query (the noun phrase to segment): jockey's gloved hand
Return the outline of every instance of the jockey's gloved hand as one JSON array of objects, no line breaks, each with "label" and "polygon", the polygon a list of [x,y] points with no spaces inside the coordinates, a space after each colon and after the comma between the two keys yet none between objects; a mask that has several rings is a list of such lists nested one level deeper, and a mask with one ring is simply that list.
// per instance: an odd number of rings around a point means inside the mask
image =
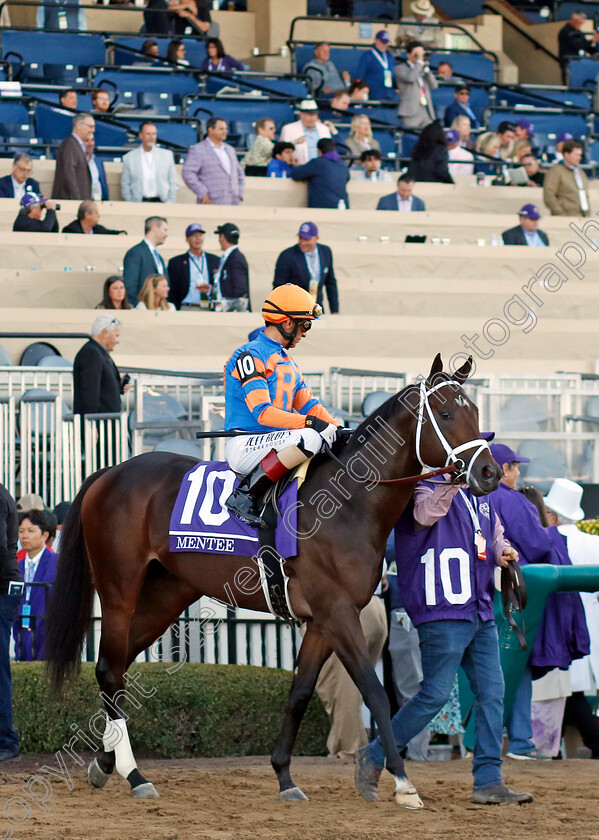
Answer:
[{"label": "jockey's gloved hand", "polygon": [[332,446],[336,439],[337,431],[338,427],[334,424],[312,415],[309,415],[306,419],[306,428],[311,428],[318,432],[324,440],[329,446]]}]

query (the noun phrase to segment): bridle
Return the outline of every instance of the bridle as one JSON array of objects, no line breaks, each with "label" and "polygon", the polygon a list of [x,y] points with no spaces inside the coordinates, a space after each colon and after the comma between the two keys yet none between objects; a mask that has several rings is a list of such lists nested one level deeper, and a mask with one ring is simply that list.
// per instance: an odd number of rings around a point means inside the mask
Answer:
[{"label": "bridle", "polygon": [[[459,388],[461,384],[454,380],[447,380],[428,388],[426,381],[421,382],[419,388],[420,396],[415,441],[416,455],[423,468],[430,470],[435,469],[425,463],[421,455],[421,442],[422,430],[425,418],[425,412],[437,437],[447,456],[445,466],[454,465],[457,471],[455,479],[465,478],[466,483],[469,483],[471,472],[477,458],[485,451],[489,450],[488,442],[481,438],[468,441],[452,448],[443,434],[435,417],[429,402],[430,395],[447,386]],[[470,459],[467,466],[462,458],[457,457],[463,452],[476,447],[476,451]]]}]

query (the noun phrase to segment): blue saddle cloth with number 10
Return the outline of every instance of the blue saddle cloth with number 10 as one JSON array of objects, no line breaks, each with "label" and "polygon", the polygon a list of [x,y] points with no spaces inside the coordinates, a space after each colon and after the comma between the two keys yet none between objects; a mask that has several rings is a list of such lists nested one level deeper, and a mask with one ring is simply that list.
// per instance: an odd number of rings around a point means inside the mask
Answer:
[{"label": "blue saddle cloth with number 10", "polygon": [[[169,551],[174,552],[195,552],[248,556],[256,554],[260,547],[258,528],[242,521],[225,506],[225,502],[240,480],[225,462],[199,462],[183,479],[171,516],[169,531]],[[293,479],[277,501],[281,516],[277,521],[275,547],[280,556],[286,559],[297,555],[297,480]]]}]

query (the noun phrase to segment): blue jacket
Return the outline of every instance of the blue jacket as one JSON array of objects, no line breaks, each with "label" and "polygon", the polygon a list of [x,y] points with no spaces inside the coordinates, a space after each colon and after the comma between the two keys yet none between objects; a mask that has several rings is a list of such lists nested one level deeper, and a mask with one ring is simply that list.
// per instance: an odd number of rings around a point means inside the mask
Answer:
[{"label": "blue jacket", "polygon": [[[376,208],[377,210],[394,211],[398,211],[397,192],[393,193],[380,198]],[[426,211],[425,204],[423,200],[413,195],[412,200],[412,212]]]},{"label": "blue jacket", "polygon": [[350,178],[348,167],[340,160],[336,161],[321,155],[305,164],[294,168],[289,175],[294,180],[300,181],[304,180],[308,182],[308,208],[337,208],[341,200],[345,202],[345,206],[349,209],[349,200],[346,185]]},{"label": "blue jacket", "polygon": [[[5,198],[14,198],[14,192],[11,175],[7,175],[0,178],[0,197]],[[41,195],[41,189],[39,184],[34,178],[28,178],[25,183],[25,192],[34,192]]]},{"label": "blue jacket", "polygon": [[500,482],[499,486],[493,496],[494,507],[504,527],[505,537],[517,551],[519,555],[520,565],[525,565],[529,563],[548,563],[552,561],[552,549],[548,533],[541,523],[537,509],[522,493],[512,489],[504,482]]},{"label": "blue jacket", "polygon": [[[371,49],[364,52],[360,58],[357,70],[356,77],[362,80],[368,84],[370,91],[370,100],[377,100],[396,99],[396,93],[394,87],[386,87],[384,84],[384,68],[373,52],[374,46]],[[385,53],[388,63],[388,68],[391,74],[391,79],[393,80],[393,73],[395,66],[395,59],[388,49]]]},{"label": "blue jacket", "polygon": [[[124,257],[123,268],[123,275],[128,299],[134,307],[138,301],[138,295],[148,274],[159,273],[153,256],[149,248],[144,241],[142,241],[127,251]],[[163,259],[164,265],[164,274],[168,279],[168,269],[166,263]]]},{"label": "blue jacket", "polygon": [[[282,251],[277,259],[274,276],[273,288],[289,283],[297,285],[309,292],[310,275],[305,256],[297,244]],[[317,297],[317,302],[322,306],[325,288],[331,314],[339,312],[339,302],[336,277],[334,273],[331,247],[319,244],[317,246],[320,263],[321,276],[319,282]]]},{"label": "blue jacket", "polygon": [[454,119],[459,116],[467,116],[471,119],[471,128],[478,128],[480,125],[479,121],[475,114],[474,109],[470,109],[472,113],[470,113],[459,103],[455,101],[446,108],[444,118],[444,123],[446,127],[450,127]]},{"label": "blue jacket", "polygon": [[[45,620],[33,617],[44,617],[46,613],[49,589],[42,586],[30,587],[30,597],[26,602],[27,586],[19,612],[18,616],[13,625],[13,631],[15,642],[15,659],[22,661],[43,660],[45,655],[44,647],[45,643]],[[45,548],[38,564],[34,578],[34,583],[54,583],[56,572],[57,555],[49,548]],[[28,603],[31,607],[30,629],[23,629],[21,626],[24,603]],[[24,578],[25,568],[25,559],[17,563]],[[35,652],[34,649],[34,635],[35,637]]]}]

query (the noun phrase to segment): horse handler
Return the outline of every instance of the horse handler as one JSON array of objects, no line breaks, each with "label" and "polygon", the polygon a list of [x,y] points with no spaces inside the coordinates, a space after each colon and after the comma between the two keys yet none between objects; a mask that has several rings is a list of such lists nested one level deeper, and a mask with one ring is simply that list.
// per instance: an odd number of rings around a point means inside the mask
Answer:
[{"label": "horse handler", "polygon": [[[531,793],[515,793],[504,784],[501,773],[504,682],[500,664],[498,638],[493,612],[494,566],[505,566],[518,560],[517,553],[504,538],[503,528],[494,510],[490,495],[477,498],[468,490],[445,482],[421,482],[416,487],[413,500],[400,519],[395,529],[397,577],[402,603],[418,632],[422,661],[423,678],[419,690],[392,718],[395,740],[400,750],[428,724],[449,698],[459,665],[463,666],[475,695],[476,735],[473,758],[474,786],[471,801],[482,805],[532,802]],[[368,801],[378,800],[378,781],[385,764],[384,750],[378,738],[356,753],[355,783],[359,792]]]}]

